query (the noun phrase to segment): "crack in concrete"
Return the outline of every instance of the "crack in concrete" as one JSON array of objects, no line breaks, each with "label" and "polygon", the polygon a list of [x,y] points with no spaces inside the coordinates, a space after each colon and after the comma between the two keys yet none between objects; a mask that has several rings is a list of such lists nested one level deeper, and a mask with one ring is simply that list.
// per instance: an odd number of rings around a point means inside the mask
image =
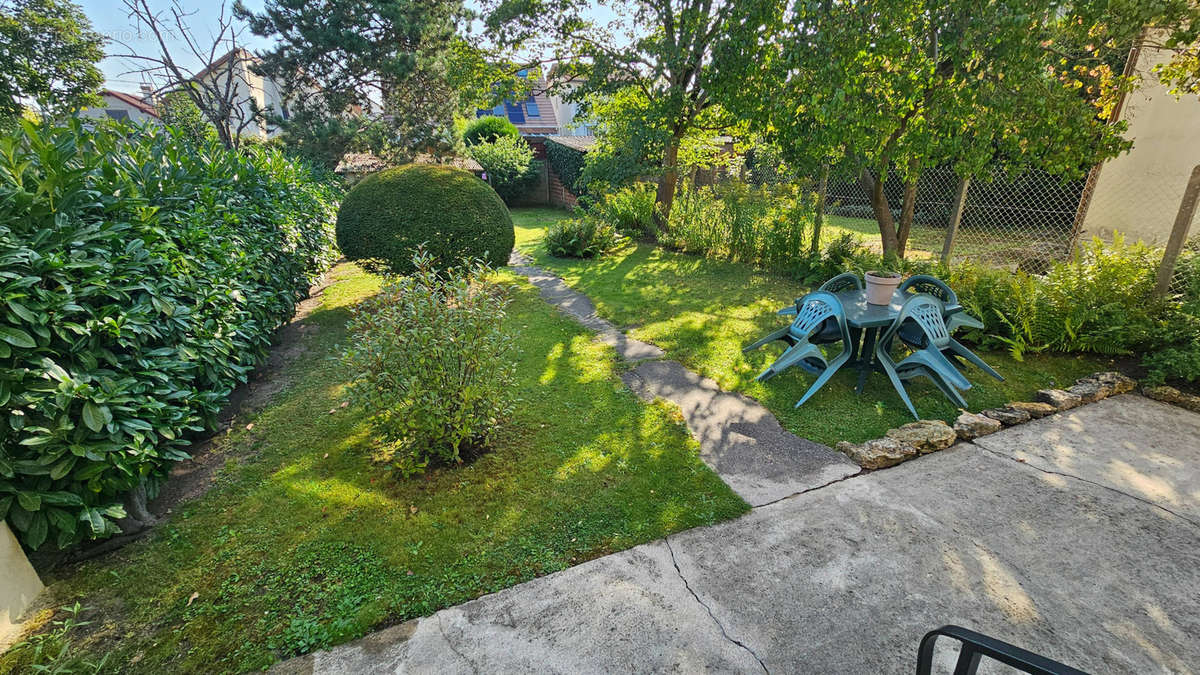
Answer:
[{"label": "crack in concrete", "polygon": [[1073,479],[1104,489],[1164,511],[1176,517],[1194,527],[1200,529],[1200,523],[1158,503],[1136,495],[1125,492],[1123,490],[1075,475],[1038,466],[1027,461],[1022,461],[1010,455],[987,448],[971,442],[972,446],[991,454],[1028,467],[1044,473]]},{"label": "crack in concrete", "polygon": [[670,554],[673,566],[688,592],[706,611],[718,628],[725,639],[749,653],[758,663],[764,672],[769,675],[769,670],[762,659],[751,647],[730,635],[722,623],[715,615],[710,606],[703,601],[693,589],[679,566],[676,556],[668,537],[663,538]]},{"label": "crack in concrete", "polygon": [[446,634],[442,619],[442,612],[438,611],[435,616],[437,623],[439,632],[449,648],[453,653],[466,662],[471,669],[472,673],[479,673],[478,667],[460,651],[456,647]]},{"label": "crack in concrete", "polygon": [[858,477],[868,475],[869,471],[861,470],[856,473],[828,481],[828,482],[799,491],[756,506],[752,506],[752,509],[758,509],[776,504],[780,502],[798,497],[820,489]]}]

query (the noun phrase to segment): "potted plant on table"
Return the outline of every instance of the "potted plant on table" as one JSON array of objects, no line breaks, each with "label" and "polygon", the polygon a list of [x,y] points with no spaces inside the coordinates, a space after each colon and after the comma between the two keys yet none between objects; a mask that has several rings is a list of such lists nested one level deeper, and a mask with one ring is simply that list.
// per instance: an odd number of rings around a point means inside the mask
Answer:
[{"label": "potted plant on table", "polygon": [[866,282],[867,298],[868,304],[877,305],[890,305],[892,296],[903,279],[900,273],[888,270],[875,271],[867,271],[864,277]]}]

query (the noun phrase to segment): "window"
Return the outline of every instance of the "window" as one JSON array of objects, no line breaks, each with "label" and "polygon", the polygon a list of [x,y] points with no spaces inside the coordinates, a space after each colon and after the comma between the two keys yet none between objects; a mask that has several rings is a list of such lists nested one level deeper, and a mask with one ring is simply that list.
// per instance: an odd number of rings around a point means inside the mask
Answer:
[{"label": "window", "polygon": [[112,119],[120,121],[124,121],[129,119],[128,111],[119,109],[106,109],[105,112]]}]

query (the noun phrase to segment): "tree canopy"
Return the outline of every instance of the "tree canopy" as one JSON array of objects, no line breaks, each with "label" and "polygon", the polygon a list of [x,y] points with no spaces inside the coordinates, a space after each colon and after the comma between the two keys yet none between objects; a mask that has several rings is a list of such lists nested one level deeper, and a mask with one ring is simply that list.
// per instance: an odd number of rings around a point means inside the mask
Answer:
[{"label": "tree canopy", "polygon": [[460,31],[471,15],[459,0],[268,0],[263,11],[255,14],[240,4],[234,8],[256,34],[277,38],[276,47],[262,54],[261,72],[282,84],[293,101],[294,119],[281,123],[285,131],[314,141],[330,128],[343,137],[342,131],[362,124],[353,118],[368,117],[389,127],[389,147],[371,150],[410,156],[418,152],[443,153],[454,145],[453,117],[505,90],[515,69],[490,59],[464,39]]},{"label": "tree canopy", "polygon": [[20,114],[25,101],[35,102],[42,110],[55,114],[70,111],[99,101],[97,93],[103,83],[103,76],[95,64],[103,58],[104,38],[92,29],[90,21],[78,6],[67,0],[0,0],[0,118],[12,118]]},{"label": "tree canopy", "polygon": [[[758,42],[761,18],[775,4],[773,0],[743,0],[739,2],[716,2],[712,0],[616,0],[601,3],[582,0],[496,0],[490,4],[486,22],[499,44],[536,54],[556,64],[556,77],[569,99],[585,103],[597,96],[623,95],[637,98],[639,123],[630,127],[642,134],[635,142],[660,153],[656,162],[659,176],[656,200],[660,222],[665,223],[671,207],[678,177],[679,151],[682,140],[699,127],[718,129],[731,125],[735,120],[721,113],[713,89],[714,78],[721,65],[712,57],[732,42],[749,48]],[[617,18],[605,24],[594,19],[598,6],[605,5]]]},{"label": "tree canopy", "polygon": [[[771,131],[791,158],[816,156],[826,161],[844,156],[869,194],[887,255],[903,255],[919,174],[932,166],[950,164],[963,176],[971,176],[989,163],[1032,164],[1061,175],[1080,174],[1097,162],[1120,153],[1131,145],[1121,137],[1124,126],[1109,121],[1114,101],[1132,85],[1129,79],[1114,71],[1106,57],[1141,27],[1118,15],[1056,0],[1010,0],[1003,3],[935,2],[928,0],[859,0],[841,3],[798,1],[777,6],[778,13],[769,23],[772,49],[730,53],[728,61],[747,65],[749,81],[732,71],[723,86],[732,107]],[[892,169],[907,187],[898,226],[881,186]],[[1057,47],[1066,35],[1087,35],[1087,49],[1078,53],[1061,53]],[[754,96],[768,90],[772,96]]]}]

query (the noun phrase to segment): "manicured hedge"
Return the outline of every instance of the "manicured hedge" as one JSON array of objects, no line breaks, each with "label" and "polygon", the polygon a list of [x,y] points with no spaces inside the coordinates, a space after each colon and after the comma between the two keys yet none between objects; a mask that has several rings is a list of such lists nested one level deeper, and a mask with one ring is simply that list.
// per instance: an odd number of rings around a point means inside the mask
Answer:
[{"label": "manicured hedge", "polygon": [[410,164],[379,172],[364,179],[347,194],[337,216],[337,243],[347,259],[360,261],[369,270],[382,273],[408,274],[413,271],[413,255],[421,244],[432,257],[435,267],[442,269],[457,265],[467,258],[480,260],[492,266],[506,265],[515,242],[515,234],[509,210],[491,187],[469,172],[441,165]]},{"label": "manicured hedge", "polygon": [[13,135],[0,139],[0,511],[30,549],[49,539],[60,546],[116,533],[125,495],[141,487],[153,492],[173,462],[187,458],[189,438],[210,424],[231,391],[264,356],[273,332],[293,315],[295,303],[334,258],[332,223],[338,190],[315,180],[307,168],[263,147],[232,151],[214,143],[194,143],[168,130],[100,124],[92,129],[77,122],[61,127],[26,125]]}]

